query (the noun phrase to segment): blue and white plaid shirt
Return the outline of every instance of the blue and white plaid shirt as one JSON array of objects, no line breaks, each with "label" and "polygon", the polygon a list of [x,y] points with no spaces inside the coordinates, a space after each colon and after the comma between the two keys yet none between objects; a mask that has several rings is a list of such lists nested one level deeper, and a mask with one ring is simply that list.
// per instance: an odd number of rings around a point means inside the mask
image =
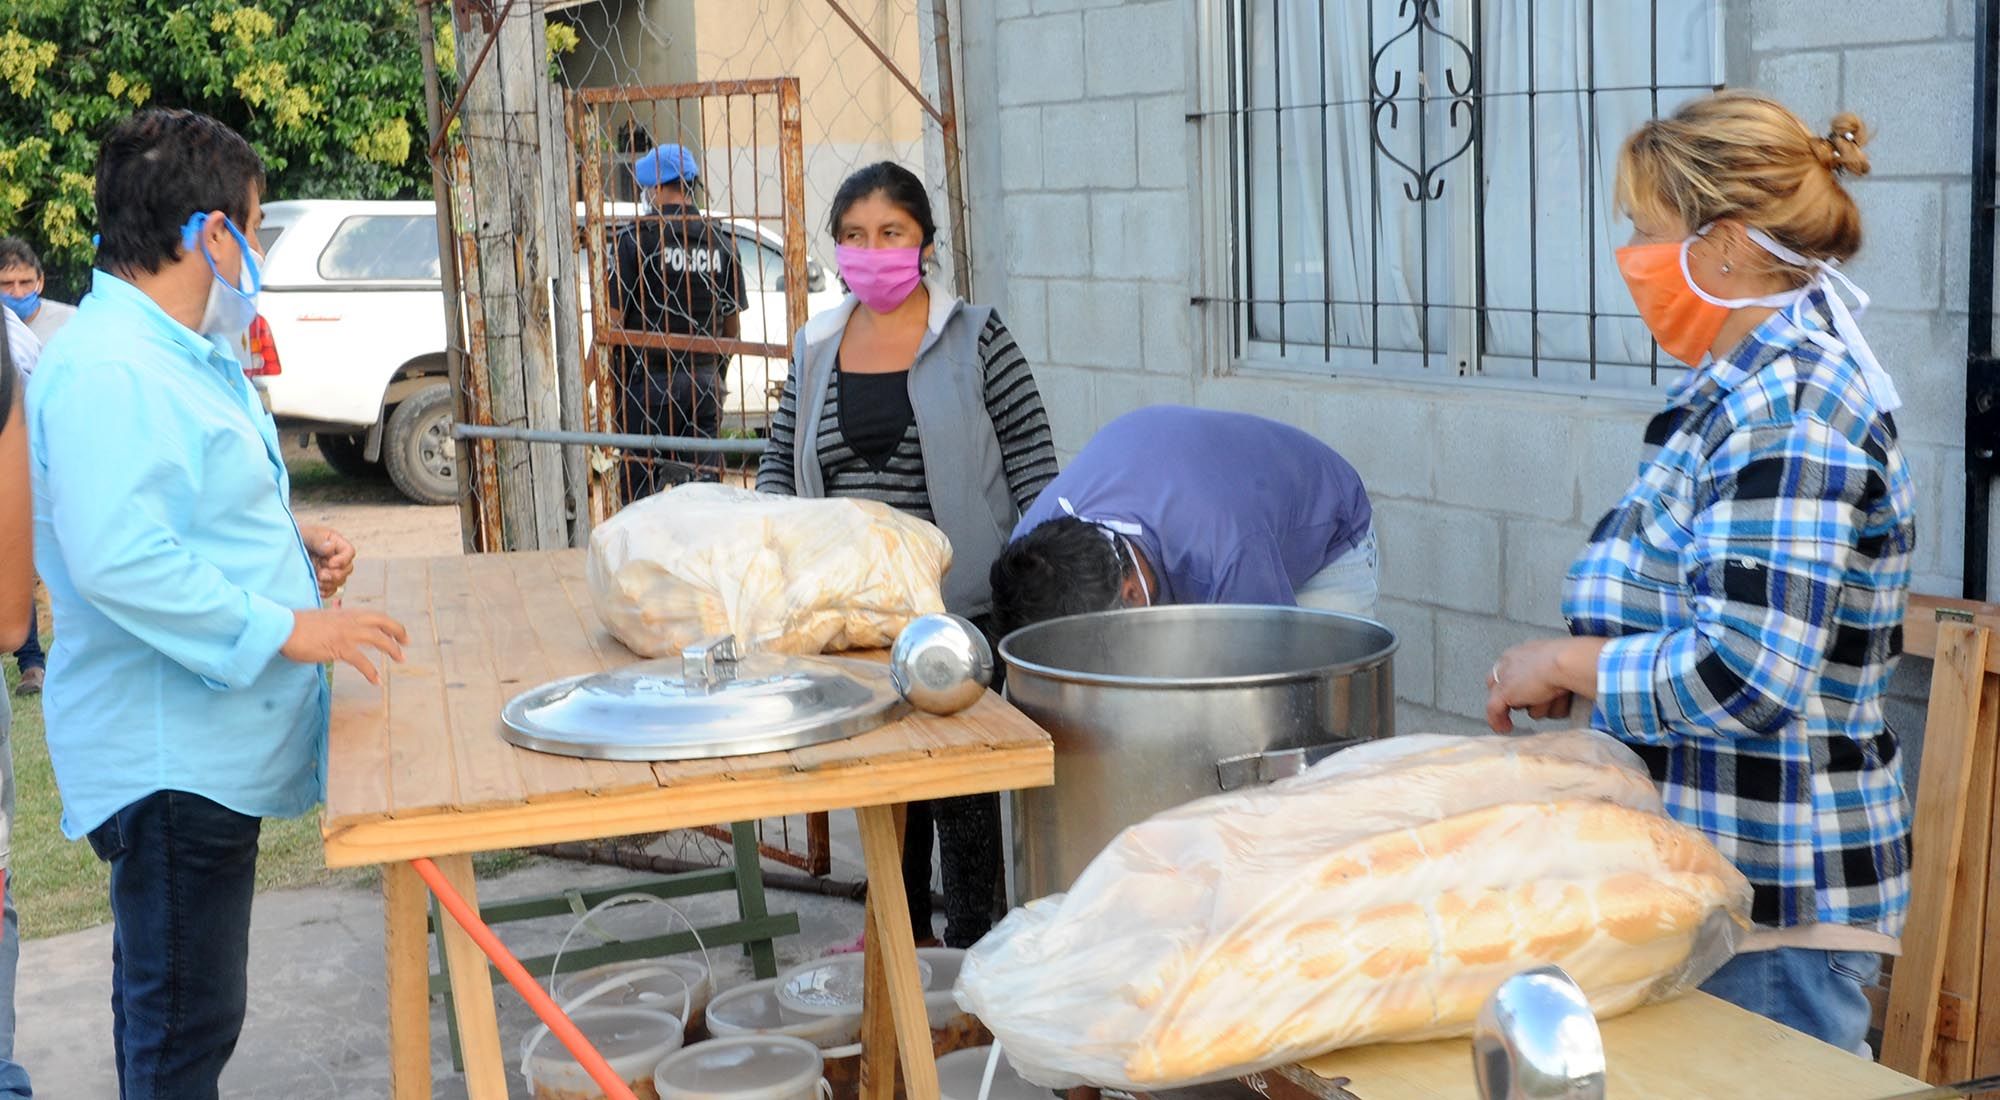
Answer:
[{"label": "blue and white plaid shirt", "polygon": [[1691,372],[1649,426],[1637,479],[1600,523],[1566,577],[1563,607],[1572,634],[1612,638],[1600,658],[1593,725],[1632,745],[1647,760],[1672,816],[1706,833],[1756,888],[1752,919],[1765,928],[1833,922],[1898,936],[1908,907],[1908,816],[1895,735],[1884,726],[1883,698],[1898,658],[1915,535],[1914,486],[1891,417],[1879,410],[1858,368],[1829,328],[1821,293],[1769,319],[1728,357]]}]

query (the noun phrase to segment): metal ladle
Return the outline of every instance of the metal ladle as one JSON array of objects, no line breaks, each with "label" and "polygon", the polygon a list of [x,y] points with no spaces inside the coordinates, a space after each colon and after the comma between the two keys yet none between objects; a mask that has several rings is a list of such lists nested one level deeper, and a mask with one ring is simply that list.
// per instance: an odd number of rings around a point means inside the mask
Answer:
[{"label": "metal ladle", "polygon": [[1482,1100],[1603,1100],[1606,1093],[1605,1054],[1600,1030],[1584,994],[1575,981],[1557,966],[1546,966],[1518,973],[1504,982],[1485,1002],[1474,1026],[1473,1051],[1475,1077]]}]

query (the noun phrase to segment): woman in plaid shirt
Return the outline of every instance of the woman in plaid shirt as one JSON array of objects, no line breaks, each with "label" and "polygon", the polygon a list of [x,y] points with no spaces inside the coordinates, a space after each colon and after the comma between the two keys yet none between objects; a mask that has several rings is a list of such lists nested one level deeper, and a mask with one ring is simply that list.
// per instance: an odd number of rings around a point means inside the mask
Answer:
[{"label": "woman in plaid shirt", "polygon": [[1702,830],[1753,882],[1755,934],[1704,989],[1843,1048],[1865,1053],[1870,1009],[1862,991],[1896,947],[1908,902],[1908,818],[1896,736],[1884,726],[1883,698],[1898,657],[1915,532],[1913,484],[1891,414],[1901,401],[1855,324],[1841,291],[1868,300],[1833,268],[1861,247],[1860,214],[1838,177],[1867,173],[1864,125],[1842,114],[1822,137],[1782,106],[1757,94],[1723,93],[1698,100],[1634,133],[1619,155],[1617,199],[1636,230],[1617,258],[1641,314],[1663,350],[1693,367],[1649,426],[1637,479],[1599,524],[1566,576],[1563,609],[1573,637],[1510,648],[1492,670],[1487,717],[1496,731],[1511,731],[1510,711],[1563,718],[1576,698],[1591,703],[1591,725],[1632,745],[1649,764],[1672,816]]}]

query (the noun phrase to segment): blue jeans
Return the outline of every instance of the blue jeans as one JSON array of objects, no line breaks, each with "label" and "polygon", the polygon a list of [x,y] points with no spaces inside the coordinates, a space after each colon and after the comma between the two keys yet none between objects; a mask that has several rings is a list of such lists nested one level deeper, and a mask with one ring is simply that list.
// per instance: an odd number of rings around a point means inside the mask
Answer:
[{"label": "blue jeans", "polygon": [[249,932],[260,819],[239,814],[205,798],[185,792],[163,790],[129,805],[88,835],[91,847],[111,868],[110,898],[113,915],[113,974],[114,1048],[122,1100],[216,1100],[220,1076],[236,1045],[246,1014]]},{"label": "blue jeans", "polygon": [[1831,951],[1802,948],[1781,948],[1738,955],[1701,986],[1703,991],[1836,1047],[1873,1059],[1867,1041],[1871,1011],[1863,990],[1880,974],[1881,956],[1873,952]]},{"label": "blue jeans", "polygon": [[15,652],[18,666],[24,671],[30,668],[46,668],[46,658],[39,639],[38,624],[35,613],[31,610],[28,633],[23,643]]},{"label": "blue jeans", "polygon": [[[0,904],[0,1100],[28,1100],[32,1095],[28,1074],[24,1068],[11,1060],[13,1056],[15,1029],[14,990],[19,951],[18,919],[13,901],[13,881],[7,878],[4,902]],[[4,696],[0,696],[0,705],[4,705]]]}]

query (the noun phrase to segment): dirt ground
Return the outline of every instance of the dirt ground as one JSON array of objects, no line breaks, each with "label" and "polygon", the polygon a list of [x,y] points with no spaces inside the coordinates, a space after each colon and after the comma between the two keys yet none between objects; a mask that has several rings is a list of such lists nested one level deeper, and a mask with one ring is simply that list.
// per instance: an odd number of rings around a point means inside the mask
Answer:
[{"label": "dirt ground", "polygon": [[454,506],[431,507],[412,504],[385,479],[351,479],[336,473],[321,460],[317,451],[294,435],[284,440],[287,463],[294,481],[293,511],[302,522],[329,525],[350,538],[361,557],[410,557],[447,555],[461,552],[457,512]]}]

